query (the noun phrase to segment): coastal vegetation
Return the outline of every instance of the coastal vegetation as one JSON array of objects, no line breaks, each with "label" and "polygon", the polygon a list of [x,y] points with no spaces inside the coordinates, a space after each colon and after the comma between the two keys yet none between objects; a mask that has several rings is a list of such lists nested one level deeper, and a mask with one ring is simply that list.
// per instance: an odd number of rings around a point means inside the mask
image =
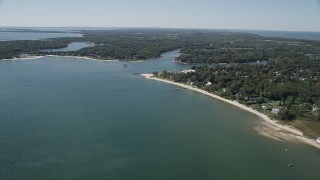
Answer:
[{"label": "coastal vegetation", "polygon": [[73,38],[72,40],[65,38],[67,39],[47,40],[28,40],[8,41],[0,41],[0,59],[8,59],[18,57],[22,54],[38,54],[40,53],[36,53],[41,50],[54,49],[62,48],[67,47],[67,45],[71,42],[73,42]]},{"label": "coastal vegetation", "polygon": [[272,38],[267,38],[256,35],[246,34],[226,34],[222,35],[216,34],[211,35],[206,33],[205,35],[194,37],[194,41],[189,41],[185,46],[181,48],[181,56],[175,60],[186,63],[247,63],[259,61],[263,61],[289,59],[297,59],[301,60],[308,59],[319,59],[320,55],[320,41],[301,40]]}]

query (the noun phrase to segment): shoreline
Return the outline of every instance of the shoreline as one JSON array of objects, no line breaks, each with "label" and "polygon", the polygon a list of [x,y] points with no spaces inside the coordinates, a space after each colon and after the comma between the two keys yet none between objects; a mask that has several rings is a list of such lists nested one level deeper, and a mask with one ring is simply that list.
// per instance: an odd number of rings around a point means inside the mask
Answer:
[{"label": "shoreline", "polygon": [[[26,60],[39,59],[45,57],[56,57],[67,58],[82,59],[95,61],[110,62],[118,62],[121,60],[117,59],[98,59],[86,56],[71,56],[55,55],[44,55],[42,56],[30,56],[22,58],[3,59],[0,59],[0,61],[9,61],[22,60]],[[138,63],[145,62],[145,60],[128,60],[123,62],[127,62]]]},{"label": "shoreline", "polygon": [[11,61],[22,60],[26,60],[39,59],[44,57],[46,56],[30,56],[28,57],[19,58],[5,59],[0,59],[0,61]]},{"label": "shoreline", "polygon": [[142,74],[140,75],[147,79],[154,80],[178,86],[187,89],[198,92],[202,94],[206,95],[219,100],[237,107],[256,115],[262,119],[265,124],[261,123],[262,126],[268,128],[255,128],[258,132],[259,134],[273,139],[286,141],[291,142],[299,142],[307,144],[317,148],[320,149],[320,144],[317,144],[315,140],[305,137],[302,132],[292,127],[290,127],[286,125],[282,125],[272,120],[266,115],[246,106],[237,102],[227,99],[198,88],[195,88],[191,86],[185,84],[174,82],[168,80],[155,77],[153,77],[153,74]]},{"label": "shoreline", "polygon": [[44,57],[55,57],[70,58],[82,59],[89,60],[97,61],[110,62],[116,62],[120,60],[109,60],[97,59],[89,57],[83,56],[69,56],[53,55],[47,55]]},{"label": "shoreline", "polygon": [[74,56],[68,56],[52,55],[46,55],[42,56],[31,56],[19,58],[5,59],[0,59],[0,61],[8,61],[25,60],[29,60],[38,59],[46,57],[54,57],[69,58],[82,59],[95,61],[112,62],[117,62],[120,60],[111,60],[95,59],[90,57]]},{"label": "shoreline", "polygon": [[187,65],[189,63],[178,61],[173,60],[172,62],[179,64],[182,64]]}]

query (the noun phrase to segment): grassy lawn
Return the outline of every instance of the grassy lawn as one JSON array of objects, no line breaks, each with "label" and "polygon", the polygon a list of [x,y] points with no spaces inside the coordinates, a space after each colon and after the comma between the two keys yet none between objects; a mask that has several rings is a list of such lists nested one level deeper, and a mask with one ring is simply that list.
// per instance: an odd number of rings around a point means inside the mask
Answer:
[{"label": "grassy lawn", "polygon": [[279,106],[280,101],[269,101],[266,103],[272,106],[272,107],[276,107]]},{"label": "grassy lawn", "polygon": [[307,136],[313,138],[320,137],[320,122],[307,121],[295,120],[296,121],[289,122],[286,124],[291,125],[301,130],[303,130],[303,133]]}]

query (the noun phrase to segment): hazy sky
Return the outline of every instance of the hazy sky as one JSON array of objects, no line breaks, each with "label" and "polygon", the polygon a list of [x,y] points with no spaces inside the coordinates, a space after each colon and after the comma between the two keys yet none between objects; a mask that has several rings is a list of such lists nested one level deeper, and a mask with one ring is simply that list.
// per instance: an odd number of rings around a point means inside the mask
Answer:
[{"label": "hazy sky", "polygon": [[188,28],[240,29],[284,30],[320,31],[320,0],[0,0],[0,26],[18,26],[59,27],[63,26],[92,27],[155,27]]}]

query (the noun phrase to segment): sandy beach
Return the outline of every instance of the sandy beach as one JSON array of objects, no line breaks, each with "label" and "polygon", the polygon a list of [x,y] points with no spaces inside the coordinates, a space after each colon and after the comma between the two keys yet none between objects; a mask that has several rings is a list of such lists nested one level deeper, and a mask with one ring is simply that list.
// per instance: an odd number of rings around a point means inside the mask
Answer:
[{"label": "sandy beach", "polygon": [[82,59],[89,60],[98,61],[109,62],[120,61],[118,60],[101,60],[103,59],[99,60],[101,59],[96,59],[89,57],[75,56],[66,56],[52,55],[46,55],[46,57],[55,57],[70,58]]},{"label": "sandy beach", "polygon": [[29,60],[42,58],[45,56],[29,56],[31,57],[19,58],[5,59],[0,59],[0,61],[9,61],[24,60]]},{"label": "sandy beach", "polygon": [[273,120],[272,120],[267,116],[246,106],[234,101],[227,99],[221,97],[208,92],[185,84],[173,82],[168,80],[163,79],[154,77],[153,76],[152,74],[141,74],[144,78],[159,81],[170,84],[185,88],[191,90],[198,92],[211,97],[222,101],[235,106],[242,109],[254,114],[261,118],[263,120],[259,126],[255,128],[258,132],[259,134],[276,140],[292,142],[297,143],[304,143],[320,149],[320,144],[317,144],[315,140],[304,136],[302,132],[292,127],[286,125],[282,125]]}]

